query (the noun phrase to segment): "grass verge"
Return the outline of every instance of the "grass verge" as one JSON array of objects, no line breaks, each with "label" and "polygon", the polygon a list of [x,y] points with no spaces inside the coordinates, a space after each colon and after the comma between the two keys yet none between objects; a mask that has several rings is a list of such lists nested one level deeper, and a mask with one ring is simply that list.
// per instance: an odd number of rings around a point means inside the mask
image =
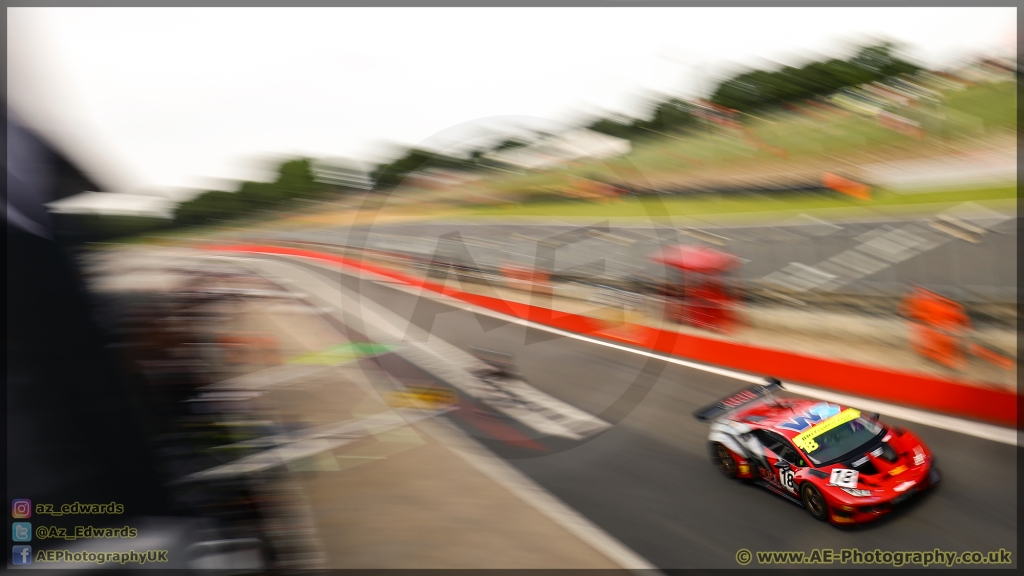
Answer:
[{"label": "grass verge", "polygon": [[889,191],[879,191],[871,201],[860,201],[835,193],[799,193],[752,197],[668,197],[630,198],[603,203],[561,201],[466,208],[460,212],[459,216],[519,216],[552,217],[639,218],[666,216],[685,216],[711,214],[788,212],[796,210],[861,209],[896,206],[912,208],[916,205],[1016,199],[1017,187],[1008,186],[978,190],[941,191],[910,194],[900,194]]}]

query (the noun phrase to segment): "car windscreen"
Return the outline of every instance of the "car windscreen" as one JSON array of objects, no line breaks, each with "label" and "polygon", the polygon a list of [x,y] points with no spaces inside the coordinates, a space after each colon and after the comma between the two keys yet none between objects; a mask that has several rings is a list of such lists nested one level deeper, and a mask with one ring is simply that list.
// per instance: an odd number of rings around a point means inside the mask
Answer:
[{"label": "car windscreen", "polygon": [[813,437],[816,447],[812,450],[804,449],[809,459],[816,465],[820,465],[844,459],[848,455],[852,455],[879,436],[884,430],[882,426],[876,422],[862,418],[856,418]]}]

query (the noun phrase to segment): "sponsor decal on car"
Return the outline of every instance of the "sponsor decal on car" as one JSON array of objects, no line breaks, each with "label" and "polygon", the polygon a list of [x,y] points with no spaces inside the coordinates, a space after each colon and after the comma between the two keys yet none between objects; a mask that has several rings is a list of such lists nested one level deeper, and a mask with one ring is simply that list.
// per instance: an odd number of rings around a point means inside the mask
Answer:
[{"label": "sponsor decal on car", "polygon": [[894,487],[894,491],[899,492],[903,492],[916,484],[916,481],[908,481],[900,484]]},{"label": "sponsor decal on car", "polygon": [[858,418],[861,414],[858,410],[850,408],[845,410],[838,414],[823,421],[819,424],[793,438],[793,443],[806,452],[810,453],[818,449],[819,445],[813,440],[818,436],[835,428]]},{"label": "sponsor decal on car", "polygon": [[721,404],[730,408],[738,406],[748,402],[757,398],[758,396],[749,391],[744,390],[733,396],[722,401]]},{"label": "sponsor decal on car", "polygon": [[801,432],[815,424],[823,421],[840,413],[840,406],[825,402],[813,405],[804,412],[776,425],[777,428],[788,430],[795,432]]}]

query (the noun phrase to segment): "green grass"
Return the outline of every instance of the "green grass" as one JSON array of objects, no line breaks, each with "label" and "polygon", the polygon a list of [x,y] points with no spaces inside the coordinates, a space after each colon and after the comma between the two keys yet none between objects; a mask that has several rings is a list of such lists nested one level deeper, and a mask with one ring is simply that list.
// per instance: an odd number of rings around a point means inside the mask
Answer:
[{"label": "green grass", "polygon": [[[648,218],[674,216],[752,213],[766,216],[794,211],[867,210],[915,210],[914,205],[1015,199],[1017,189],[1010,187],[991,189],[908,194],[878,191],[870,203],[838,195],[787,193],[770,197],[683,197],[632,199],[607,205],[563,199],[561,191],[577,177],[642,184],[649,178],[682,174],[695,169],[727,170],[738,163],[775,158],[771,153],[753,148],[733,137],[696,131],[689,135],[657,138],[636,143],[632,152],[622,157],[584,163],[575,167],[523,174],[495,176],[466,190],[517,203],[445,209],[435,214],[446,217],[525,216],[541,217]],[[749,130],[768,145],[786,150],[793,165],[823,155],[920,145],[907,137],[882,127],[874,119],[856,115],[836,116],[826,121],[791,115],[748,120]],[[920,121],[935,135],[947,140],[980,135],[981,131],[1016,129],[1016,82],[980,85],[947,94],[942,119],[921,109],[900,112]],[[232,221],[184,229],[126,235],[110,243],[148,242],[154,237],[211,238],[242,228],[256,228],[271,224],[275,216],[249,214]],[[428,219],[436,210],[423,213]]]},{"label": "green grass", "polygon": [[947,104],[950,109],[959,113],[972,116],[982,121],[986,129],[1009,128],[1017,128],[1017,82],[1006,82],[1004,83],[981,85],[950,94],[947,98]]},{"label": "green grass", "polygon": [[380,355],[391,351],[393,347],[368,343],[349,342],[320,351],[303,354],[286,361],[290,364],[338,365],[362,358]]},{"label": "green grass", "polygon": [[[686,173],[694,169],[713,167],[723,169],[734,163],[760,159],[772,160],[776,157],[764,150],[757,150],[733,137],[694,131],[688,135],[661,137],[636,143],[632,152],[622,157],[605,160],[585,162],[576,167],[517,175],[495,176],[482,186],[493,195],[540,196],[555,195],[554,189],[580,177],[639,183],[651,178]],[[837,116],[825,121],[790,114],[747,120],[749,130],[768,145],[787,150],[790,164],[825,155],[882,148],[919,147],[917,141],[881,126],[875,119],[857,115]],[[908,109],[899,113],[919,121],[934,135],[949,139],[983,135],[983,131],[1016,128],[1016,82],[1005,82],[970,87],[947,95],[941,117],[921,109]]]},{"label": "green grass", "polygon": [[882,207],[904,206],[912,209],[914,205],[1016,199],[1016,187],[1001,187],[981,190],[970,190],[907,194],[879,191],[871,201],[860,201],[837,194],[811,194],[797,193],[780,195],[776,197],[731,198],[711,197],[690,198],[674,197],[633,198],[608,204],[563,201],[559,202],[543,202],[494,207],[467,208],[460,215],[471,217],[486,216],[583,217],[604,218],[654,218],[664,216],[680,216],[741,213],[762,213],[841,209],[872,209]]}]

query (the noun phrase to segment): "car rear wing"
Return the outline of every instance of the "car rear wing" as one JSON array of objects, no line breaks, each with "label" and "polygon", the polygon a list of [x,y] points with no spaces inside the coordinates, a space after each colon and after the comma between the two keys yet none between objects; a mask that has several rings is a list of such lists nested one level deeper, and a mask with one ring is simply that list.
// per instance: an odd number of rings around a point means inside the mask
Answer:
[{"label": "car rear wing", "polygon": [[753,386],[740,391],[698,410],[693,413],[695,418],[703,422],[709,422],[750,403],[770,396],[774,393],[783,389],[780,381],[774,378],[766,378],[766,384]]}]

